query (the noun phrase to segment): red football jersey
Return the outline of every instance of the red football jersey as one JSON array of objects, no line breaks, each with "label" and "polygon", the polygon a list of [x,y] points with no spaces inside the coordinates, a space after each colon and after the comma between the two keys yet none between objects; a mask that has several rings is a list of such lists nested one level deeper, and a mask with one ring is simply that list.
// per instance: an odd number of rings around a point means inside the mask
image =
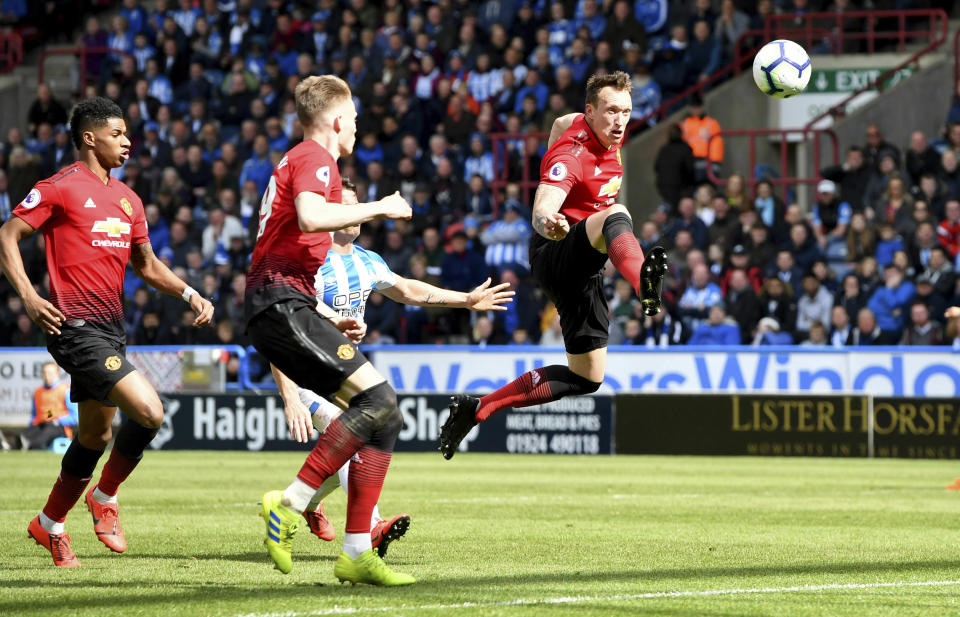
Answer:
[{"label": "red football jersey", "polygon": [[106,184],[85,165],[78,162],[39,182],[12,212],[32,227],[43,231],[51,292],[50,301],[70,319],[82,319],[99,323],[111,323],[123,320],[122,297],[124,275],[131,253],[131,244],[141,244],[149,241],[147,224],[142,203],[134,191],[112,176]]},{"label": "red football jersey", "polygon": [[259,229],[247,282],[245,297],[245,312],[248,320],[274,303],[291,298],[302,298],[314,305],[316,301],[314,279],[332,243],[332,236],[329,232],[305,233],[300,230],[294,199],[301,192],[312,192],[322,195],[330,203],[340,203],[342,187],[340,174],[335,160],[328,151],[313,140],[306,140],[288,151],[275,168],[261,202]]},{"label": "red football jersey", "polygon": [[620,156],[620,144],[607,148],[601,145],[582,113],[548,150],[541,162],[541,182],[564,189],[568,194],[560,210],[571,225],[613,204],[620,190],[623,174]]}]

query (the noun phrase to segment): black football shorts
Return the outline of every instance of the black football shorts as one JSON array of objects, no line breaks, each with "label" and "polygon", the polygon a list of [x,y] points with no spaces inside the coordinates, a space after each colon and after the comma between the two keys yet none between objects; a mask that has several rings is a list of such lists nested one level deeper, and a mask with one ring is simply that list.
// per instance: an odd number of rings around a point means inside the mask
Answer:
[{"label": "black football shorts", "polygon": [[47,335],[47,347],[57,364],[71,376],[70,398],[74,403],[93,399],[105,405],[116,406],[109,398],[109,393],[121,379],[136,369],[125,356],[126,337],[123,322],[102,324],[81,320],[70,320],[60,328],[61,335]]},{"label": "black football shorts", "polygon": [[585,221],[580,221],[572,226],[566,237],[559,241],[549,240],[536,233],[532,236],[529,250],[532,275],[547,295],[555,304],[559,313],[566,351],[572,354],[580,354],[608,346],[609,310],[602,283],[602,271],[607,260],[607,255],[596,250],[590,243],[587,235]]},{"label": "black football shorts", "polygon": [[344,381],[367,361],[352,343],[328,320],[320,316],[314,305],[297,299],[290,299],[275,303],[257,314],[248,322],[247,333],[257,351],[297,384],[328,398],[338,390]]}]

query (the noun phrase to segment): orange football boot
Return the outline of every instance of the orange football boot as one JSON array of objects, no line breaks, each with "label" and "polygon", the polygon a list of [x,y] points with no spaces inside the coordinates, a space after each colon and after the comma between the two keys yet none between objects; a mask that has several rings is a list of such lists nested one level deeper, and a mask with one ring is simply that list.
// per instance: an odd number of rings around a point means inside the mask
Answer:
[{"label": "orange football boot", "polygon": [[372,547],[377,549],[378,554],[381,559],[386,555],[389,544],[394,541],[404,536],[410,525],[410,518],[409,514],[401,513],[388,520],[380,520],[371,531],[371,541]]},{"label": "orange football boot", "polygon": [[59,567],[79,567],[81,564],[73,552],[70,545],[70,537],[67,533],[59,534],[52,534],[43,529],[38,516],[32,520],[28,526],[28,536],[36,541],[37,544],[42,546],[48,550],[51,554],[55,565]]},{"label": "orange football boot", "polygon": [[311,532],[323,541],[331,541],[335,539],[336,535],[335,528],[326,516],[321,502],[315,510],[304,510],[303,515],[307,522]]},{"label": "orange football boot", "polygon": [[92,516],[95,531],[99,540],[111,550],[118,553],[122,553],[126,550],[127,546],[123,530],[118,520],[118,505],[114,503],[101,505],[94,499],[93,494],[96,486],[92,486],[85,495],[85,503]]}]

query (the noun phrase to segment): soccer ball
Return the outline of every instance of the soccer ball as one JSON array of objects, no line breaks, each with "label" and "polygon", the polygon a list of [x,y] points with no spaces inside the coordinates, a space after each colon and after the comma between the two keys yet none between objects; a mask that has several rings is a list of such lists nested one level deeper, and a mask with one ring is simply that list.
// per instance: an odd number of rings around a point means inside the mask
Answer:
[{"label": "soccer ball", "polygon": [[810,80],[812,69],[810,60],[804,49],[795,42],[787,40],[775,40],[764,45],[756,55],[753,65],[753,77],[758,88],[767,95],[777,98],[788,98],[802,92]]}]

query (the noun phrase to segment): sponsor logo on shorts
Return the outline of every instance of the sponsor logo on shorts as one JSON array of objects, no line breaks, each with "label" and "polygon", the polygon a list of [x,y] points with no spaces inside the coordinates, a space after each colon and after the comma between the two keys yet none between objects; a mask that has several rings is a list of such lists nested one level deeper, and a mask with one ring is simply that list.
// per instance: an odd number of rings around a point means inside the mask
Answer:
[{"label": "sponsor logo on shorts", "polygon": [[561,162],[556,162],[551,168],[548,174],[549,181],[561,181],[567,176],[568,172],[567,168],[565,164]]},{"label": "sponsor logo on shorts", "polygon": [[355,350],[350,344],[344,344],[339,346],[337,353],[338,357],[343,360],[350,360],[354,358],[355,354]]},{"label": "sponsor logo on shorts", "polygon": [[31,209],[35,207],[40,204],[41,198],[41,194],[38,189],[34,188],[25,197],[20,204],[23,207],[27,209]]},{"label": "sponsor logo on shorts", "polygon": [[122,209],[127,216],[131,216],[133,211],[131,203],[127,198],[122,198],[120,201],[120,205]]},{"label": "sponsor logo on shorts", "polygon": [[119,369],[122,363],[122,360],[118,356],[114,355],[107,358],[104,364],[105,368],[110,371],[115,371]]}]

